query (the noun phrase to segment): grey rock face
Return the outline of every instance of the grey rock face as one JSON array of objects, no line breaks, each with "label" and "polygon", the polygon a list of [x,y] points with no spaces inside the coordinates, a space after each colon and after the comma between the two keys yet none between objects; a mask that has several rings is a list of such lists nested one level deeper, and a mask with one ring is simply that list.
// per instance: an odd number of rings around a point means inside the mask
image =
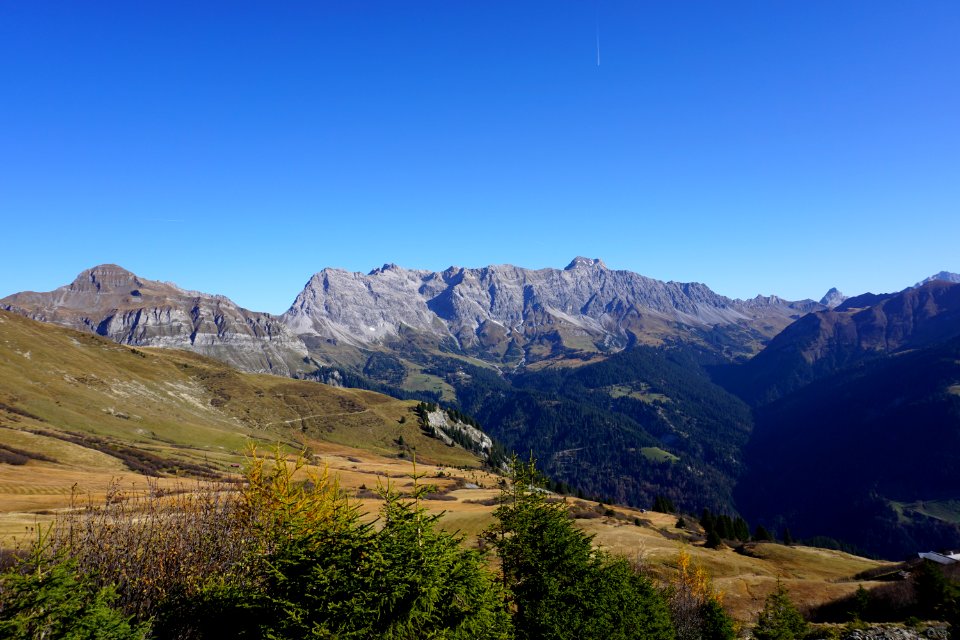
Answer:
[{"label": "grey rock face", "polygon": [[753,353],[767,340],[803,314],[825,308],[812,300],[793,302],[770,296],[737,301],[717,294],[701,283],[661,282],[629,271],[611,270],[601,260],[576,257],[565,269],[526,269],[506,264],[474,269],[452,267],[442,272],[411,270],[389,264],[365,274],[327,268],[312,277],[287,312],[280,317],[244,310],[225,297],[184,290],[173,284],[143,279],[117,265],[102,265],[81,273],[71,284],[46,293],[22,292],[0,300],[0,307],[33,318],[94,332],[125,344],[187,349],[220,359],[245,370],[290,375],[298,373],[308,353],[331,364],[357,364],[366,349],[402,347],[415,340],[420,348],[454,350],[511,366],[574,353],[613,352],[632,344],[663,344],[673,341],[720,342],[735,355]]},{"label": "grey rock face", "polygon": [[307,350],[297,336],[290,333],[281,321],[268,314],[249,311],[238,306],[225,297],[184,290],[172,284],[142,279],[117,265],[101,265],[83,272],[70,284],[46,293],[25,292],[12,295],[0,300],[0,308],[19,313],[33,319],[90,331],[127,345],[185,349],[213,357],[248,371],[290,375],[307,354]]},{"label": "grey rock face", "polygon": [[[840,637],[844,640],[946,640],[951,636],[947,626],[934,624],[923,628],[911,628],[889,624],[873,624],[861,629],[856,629],[841,632]],[[824,635],[824,639],[830,636]]]},{"label": "grey rock face", "polygon": [[492,439],[481,430],[471,425],[452,419],[441,409],[426,413],[427,422],[426,426],[434,436],[449,446],[454,446],[454,441],[450,434],[456,432],[467,437],[477,451],[485,457],[489,457],[493,444]]},{"label": "grey rock face", "polygon": [[830,309],[834,309],[845,301],[848,297],[834,287],[827,292],[820,301],[820,304]]},{"label": "grey rock face", "polygon": [[438,341],[452,341],[463,351],[496,360],[547,358],[558,346],[584,350],[613,351],[633,342],[660,343],[673,338],[689,339],[715,327],[737,327],[760,339],[769,338],[804,313],[825,308],[814,301],[789,302],[773,296],[741,301],[718,295],[701,283],[662,282],[628,271],[608,269],[600,260],[577,257],[564,269],[529,270],[505,264],[473,269],[452,267],[442,272],[409,270],[391,264],[364,274],[326,268],[313,276],[282,319],[293,332],[305,336],[314,336],[359,347],[388,343],[410,330]]},{"label": "grey rock face", "polygon": [[938,273],[929,277],[914,285],[915,288],[923,286],[923,285],[933,281],[943,281],[953,283],[960,283],[960,274],[944,271]]}]

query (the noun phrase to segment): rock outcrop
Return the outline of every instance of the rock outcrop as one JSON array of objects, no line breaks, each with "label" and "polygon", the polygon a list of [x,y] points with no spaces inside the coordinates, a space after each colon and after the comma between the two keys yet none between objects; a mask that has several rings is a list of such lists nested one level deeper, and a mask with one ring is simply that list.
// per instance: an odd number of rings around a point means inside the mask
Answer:
[{"label": "rock outcrop", "polygon": [[290,375],[301,371],[308,357],[336,366],[356,367],[370,350],[387,350],[459,353],[514,367],[545,359],[615,352],[631,345],[697,342],[723,351],[727,356],[753,355],[771,338],[802,315],[826,308],[813,300],[791,302],[772,295],[739,301],[719,295],[701,283],[662,282],[628,271],[609,269],[601,260],[576,257],[565,269],[526,269],[506,264],[473,269],[453,267],[441,272],[410,270],[389,263],[364,275],[327,267],[313,276],[286,313],[279,317],[245,310],[223,296],[184,290],[173,284],[143,279],[117,265],[102,265],[81,273],[72,283],[47,293],[21,292],[0,300],[0,307],[32,318],[91,331],[125,344],[188,349],[220,359],[245,370]]},{"label": "rock outcrop", "polygon": [[571,351],[615,351],[634,343],[660,344],[674,340],[698,340],[718,328],[738,332],[742,351],[749,353],[803,314],[825,308],[814,301],[791,302],[772,296],[737,301],[717,294],[701,283],[662,282],[629,271],[608,269],[601,260],[577,257],[564,269],[525,269],[507,264],[474,269],[453,267],[441,272],[410,270],[389,264],[365,274],[327,268],[314,275],[282,318],[291,330],[305,338],[355,346],[386,345],[415,333],[447,348],[495,361],[528,362]]},{"label": "rock outcrop", "polygon": [[0,308],[38,320],[90,331],[126,345],[185,349],[216,358],[247,371],[289,375],[294,373],[308,353],[301,340],[276,318],[268,314],[249,311],[238,306],[226,297],[184,290],[170,283],[142,279],[121,267],[107,264],[84,271],[70,284],[49,292],[22,292],[0,299]]}]

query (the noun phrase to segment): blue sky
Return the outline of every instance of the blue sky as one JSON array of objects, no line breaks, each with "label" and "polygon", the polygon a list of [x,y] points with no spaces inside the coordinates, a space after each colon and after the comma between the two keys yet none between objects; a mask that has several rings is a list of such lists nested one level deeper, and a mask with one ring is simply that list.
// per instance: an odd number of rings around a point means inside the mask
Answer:
[{"label": "blue sky", "polygon": [[330,265],[364,272],[385,262],[426,269],[506,263],[530,267],[563,266],[576,255],[603,258],[608,265],[667,280],[700,281],[733,298],[774,293],[790,298],[819,297],[832,285],[848,293],[897,290],[941,269],[960,272],[960,5],[951,1],[640,2],[356,1],[345,2],[101,3],[6,2],[0,5],[0,205],[4,239],[0,260],[0,294],[55,288],[93,264],[113,261],[145,277],[226,295],[252,309],[283,312],[312,273]]}]

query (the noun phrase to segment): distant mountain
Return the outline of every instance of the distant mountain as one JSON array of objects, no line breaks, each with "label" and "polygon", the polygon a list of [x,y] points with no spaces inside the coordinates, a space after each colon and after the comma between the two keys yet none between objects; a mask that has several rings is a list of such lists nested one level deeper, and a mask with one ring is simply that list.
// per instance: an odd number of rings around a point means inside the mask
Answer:
[{"label": "distant mountain", "polygon": [[881,295],[867,294],[846,300],[835,309],[808,314],[777,335],[762,352],[745,364],[731,371],[728,386],[751,403],[762,404],[783,396],[818,378],[824,377],[865,361],[910,349],[920,348],[960,336],[960,285],[937,280],[895,294]]},{"label": "distant mountain", "polygon": [[942,271],[917,283],[914,287],[919,287],[933,281],[940,281],[954,283],[960,283],[960,274]]},{"label": "distant mountain", "polygon": [[116,265],[101,265],[83,272],[70,284],[47,293],[23,292],[0,299],[0,307],[31,318],[89,330],[125,344],[183,348],[210,355],[250,371],[265,371],[286,375],[305,370],[308,355],[325,364],[362,370],[371,353],[469,355],[494,364],[516,367],[544,361],[613,353],[632,345],[702,344],[729,358],[753,355],[773,336],[800,316],[826,307],[811,300],[792,302],[773,296],[758,296],[749,300],[735,300],[718,295],[701,283],[662,282],[629,271],[609,270],[601,260],[577,257],[564,269],[526,269],[505,264],[474,269],[452,267],[442,272],[411,270],[389,264],[364,275],[327,267],[313,276],[286,313],[279,317],[243,309],[223,296],[184,290],[172,284],[144,279]]},{"label": "distant mountain", "polygon": [[249,311],[238,306],[226,297],[184,290],[172,284],[144,279],[118,266],[106,264],[84,271],[70,284],[46,293],[23,292],[0,299],[0,309],[16,312],[33,319],[89,331],[123,344],[185,349],[213,357],[246,370],[289,375],[302,367],[308,352],[299,339],[288,331],[283,322],[268,314]]},{"label": "distant mountain", "polygon": [[678,342],[712,344],[732,356],[754,354],[764,342],[802,315],[825,307],[811,300],[792,302],[773,296],[738,301],[718,295],[701,283],[662,282],[628,271],[610,269],[600,260],[577,257],[564,269],[526,269],[506,264],[474,269],[453,267],[441,272],[410,270],[390,264],[365,274],[327,268],[314,275],[281,319],[315,351],[322,352],[336,346],[369,349],[418,343],[421,347],[475,356],[488,361],[515,366],[576,353],[611,353],[633,344],[668,344]]},{"label": "distant mountain", "polygon": [[832,309],[838,306],[848,298],[835,287],[829,290],[821,299],[820,304],[828,308]]}]

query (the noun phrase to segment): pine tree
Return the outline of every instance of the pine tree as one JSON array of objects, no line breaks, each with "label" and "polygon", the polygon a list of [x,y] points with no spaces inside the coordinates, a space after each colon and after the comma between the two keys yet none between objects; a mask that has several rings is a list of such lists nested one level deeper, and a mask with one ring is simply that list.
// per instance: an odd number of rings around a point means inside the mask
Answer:
[{"label": "pine tree", "polygon": [[854,595],[853,602],[853,607],[849,614],[853,620],[860,621],[865,619],[870,603],[870,593],[860,584]]},{"label": "pine tree", "polygon": [[381,512],[383,527],[376,535],[375,546],[379,560],[368,577],[366,597],[375,600],[374,610],[363,636],[395,640],[436,637],[464,640],[481,639],[505,639],[511,637],[511,621],[504,605],[504,595],[487,570],[482,552],[462,547],[462,537],[451,534],[439,528],[440,515],[428,514],[420,504],[422,496],[436,487],[418,484],[415,477],[413,500],[405,499],[392,492],[385,492],[385,504]]},{"label": "pine tree", "polygon": [[785,527],[783,531],[782,538],[784,545],[791,546],[794,542],[792,535],[789,528]]},{"label": "pine tree", "polygon": [[143,640],[148,632],[148,625],[131,626],[130,619],[114,606],[116,594],[112,587],[98,588],[85,576],[79,573],[75,562],[65,557],[46,557],[44,544],[41,540],[26,561],[0,575],[0,637],[14,640],[40,638],[94,638],[98,640]]},{"label": "pine tree", "polygon": [[749,527],[746,521],[741,517],[736,518],[734,525],[735,527],[735,535],[737,539],[744,542],[749,541],[750,538]]},{"label": "pine tree", "polygon": [[515,635],[522,640],[598,639],[612,640],[642,637],[657,640],[673,639],[673,633],[665,604],[646,579],[636,574],[624,560],[612,558],[592,547],[592,538],[574,527],[563,503],[548,502],[542,492],[536,490],[542,483],[532,462],[525,464],[513,459],[511,484],[502,489],[500,506],[495,510],[496,523],[482,534],[482,539],[494,547],[501,561],[503,585],[511,594]]},{"label": "pine tree", "polygon": [[707,533],[705,544],[706,548],[716,549],[722,545],[722,539],[716,529],[710,529]]},{"label": "pine tree", "polygon": [[704,508],[701,515],[700,519],[700,523],[703,528],[706,531],[714,527],[714,518],[712,514],[708,508]]},{"label": "pine tree", "polygon": [[778,580],[775,591],[768,596],[763,609],[759,615],[757,623],[753,631],[753,635],[756,640],[798,640],[804,637],[808,629],[808,625],[790,599],[782,582]]},{"label": "pine tree", "polygon": [[757,525],[753,536],[753,540],[758,542],[765,541],[773,541],[773,537],[766,528],[762,525]]},{"label": "pine tree", "polygon": [[657,495],[652,506],[652,510],[663,513],[674,513],[676,510],[672,500],[662,495]]}]

